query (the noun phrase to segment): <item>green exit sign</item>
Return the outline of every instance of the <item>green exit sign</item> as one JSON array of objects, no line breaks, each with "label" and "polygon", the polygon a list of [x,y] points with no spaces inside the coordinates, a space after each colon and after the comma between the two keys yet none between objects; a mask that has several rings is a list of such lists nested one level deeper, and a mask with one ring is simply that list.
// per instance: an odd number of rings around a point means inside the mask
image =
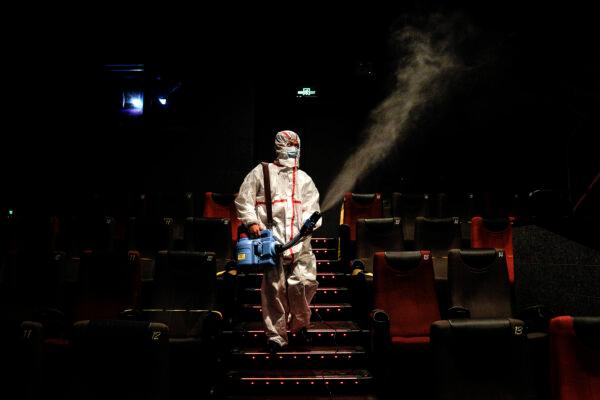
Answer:
[{"label": "green exit sign", "polygon": [[297,97],[300,98],[313,97],[317,97],[315,89],[309,87],[305,87],[298,90],[297,91]]}]

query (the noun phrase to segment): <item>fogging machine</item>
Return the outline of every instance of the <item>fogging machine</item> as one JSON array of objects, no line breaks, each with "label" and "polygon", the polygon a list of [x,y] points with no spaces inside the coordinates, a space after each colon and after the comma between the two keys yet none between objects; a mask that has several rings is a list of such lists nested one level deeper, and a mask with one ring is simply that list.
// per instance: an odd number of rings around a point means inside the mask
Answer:
[{"label": "fogging machine", "polygon": [[259,238],[253,239],[242,237],[238,240],[236,248],[238,266],[257,266],[260,268],[276,266],[280,254],[299,243],[312,233],[321,216],[320,212],[315,211],[305,222],[301,228],[299,234],[294,238],[285,244],[281,244],[276,241],[271,230],[262,230]]}]

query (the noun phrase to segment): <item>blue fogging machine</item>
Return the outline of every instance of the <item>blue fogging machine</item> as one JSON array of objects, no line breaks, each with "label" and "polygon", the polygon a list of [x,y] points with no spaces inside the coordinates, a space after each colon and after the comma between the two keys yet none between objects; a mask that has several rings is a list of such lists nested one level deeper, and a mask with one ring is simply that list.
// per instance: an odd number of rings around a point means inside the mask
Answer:
[{"label": "blue fogging machine", "polygon": [[236,248],[237,256],[237,266],[256,266],[260,268],[269,267],[276,267],[279,255],[303,240],[312,233],[321,216],[320,212],[316,211],[305,222],[301,228],[299,234],[293,239],[285,244],[281,244],[276,241],[271,230],[265,230],[261,231],[260,237],[255,239],[250,239],[246,237],[242,237],[238,240]]}]

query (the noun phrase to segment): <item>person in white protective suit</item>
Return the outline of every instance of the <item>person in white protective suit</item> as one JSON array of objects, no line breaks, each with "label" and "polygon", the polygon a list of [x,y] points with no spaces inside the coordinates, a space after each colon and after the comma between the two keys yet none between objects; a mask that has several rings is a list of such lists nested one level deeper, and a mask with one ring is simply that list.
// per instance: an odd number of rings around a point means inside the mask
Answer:
[{"label": "person in white protective suit", "polygon": [[[306,330],[311,318],[310,304],[316,292],[318,284],[316,280],[316,259],[312,251],[309,237],[284,252],[276,268],[265,268],[261,288],[262,315],[268,340],[267,344],[269,351],[273,353],[287,346],[288,342],[287,328],[300,340],[309,341]],[[300,139],[296,133],[290,130],[277,132],[275,139],[276,160],[268,165],[270,180],[272,207],[273,235],[278,242],[287,243],[299,233],[302,225],[315,211],[319,211],[319,193],[309,175],[299,169],[300,149]],[[266,229],[268,219],[265,201],[264,178],[262,165],[258,164],[244,179],[235,202],[239,218],[246,227],[252,236],[258,236],[261,230]],[[315,228],[321,225],[320,219]]]}]

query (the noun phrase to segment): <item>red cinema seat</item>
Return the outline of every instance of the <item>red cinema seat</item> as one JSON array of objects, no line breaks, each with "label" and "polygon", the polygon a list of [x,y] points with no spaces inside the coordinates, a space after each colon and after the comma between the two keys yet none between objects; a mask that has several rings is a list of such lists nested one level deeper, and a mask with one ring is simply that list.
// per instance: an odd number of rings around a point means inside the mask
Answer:
[{"label": "red cinema seat", "polygon": [[512,238],[512,226],[514,218],[510,217],[497,219],[488,219],[477,216],[472,218],[471,223],[471,247],[475,249],[486,248],[490,248],[503,249],[506,256],[509,280],[510,284],[514,284],[515,275],[514,272],[514,262]]},{"label": "red cinema seat", "polygon": [[550,323],[550,357],[552,398],[556,400],[600,400],[600,317],[581,317],[561,316],[552,319]]},{"label": "red cinema seat", "polygon": [[395,252],[375,252],[373,266],[373,284],[375,299],[375,308],[386,312],[390,320],[390,336],[393,344],[429,343],[429,332],[431,323],[440,319],[439,307],[435,290],[432,258],[429,251],[405,251]]},{"label": "red cinema seat", "polygon": [[382,198],[380,193],[364,194],[360,194],[347,192],[344,196],[341,223],[349,226],[350,232],[350,240],[356,240],[356,224],[358,219],[377,218],[382,218],[383,214]]},{"label": "red cinema seat", "polygon": [[429,251],[375,252],[373,263],[374,269],[373,275],[374,309],[371,314],[371,340],[375,374],[381,383],[380,387],[383,393],[389,393],[401,386],[408,393],[420,393],[420,398],[431,398],[432,392],[431,377],[433,373],[430,360],[430,325],[441,318],[435,288],[432,257]]},{"label": "red cinema seat", "polygon": [[237,241],[238,228],[242,222],[238,219],[235,204],[235,198],[237,197],[237,193],[222,193],[206,192],[203,211],[203,217],[208,218],[228,218],[231,223],[231,234],[233,242]]}]

